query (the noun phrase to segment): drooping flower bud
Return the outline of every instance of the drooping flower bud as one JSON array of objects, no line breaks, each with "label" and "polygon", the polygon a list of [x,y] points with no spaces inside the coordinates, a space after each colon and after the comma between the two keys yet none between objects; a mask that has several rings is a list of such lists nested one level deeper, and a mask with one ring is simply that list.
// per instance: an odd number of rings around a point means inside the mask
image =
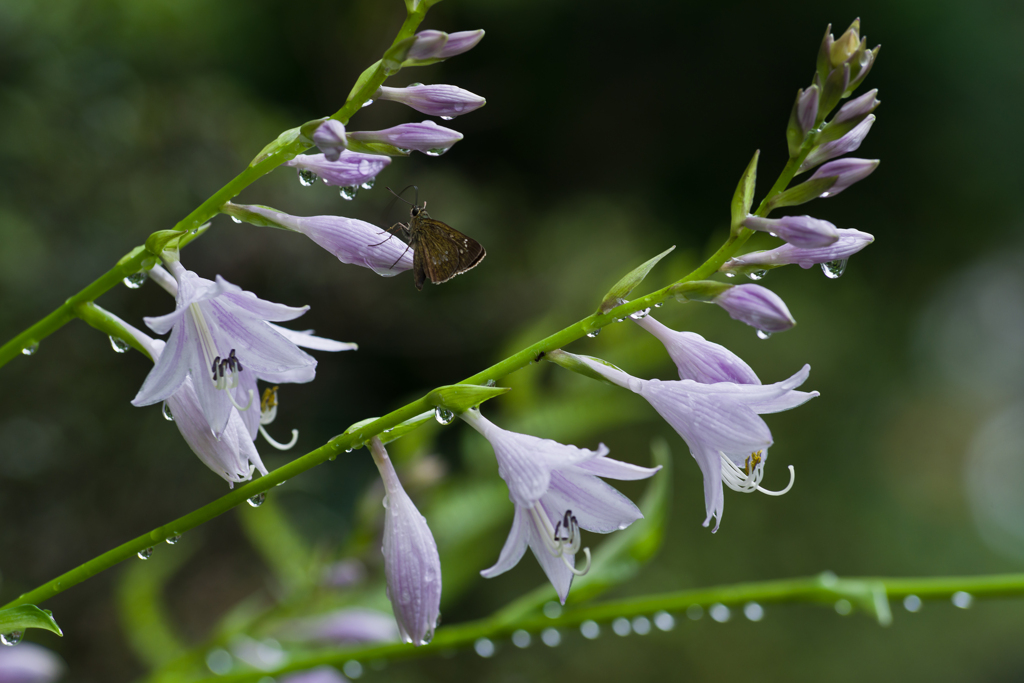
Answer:
[{"label": "drooping flower bud", "polygon": [[0,648],[0,683],[54,683],[63,677],[66,672],[66,667],[60,657],[55,653],[39,645],[29,642],[22,642],[16,647],[8,647]]},{"label": "drooping flower bud", "polygon": [[474,110],[486,104],[486,100],[466,90],[450,85],[413,85],[403,88],[396,88],[381,86],[376,93],[375,99],[397,101],[427,115],[450,119]]},{"label": "drooping flower bud", "polygon": [[854,158],[848,158],[832,161],[823,165],[811,176],[810,180],[831,177],[837,177],[836,181],[821,197],[832,197],[871,174],[879,166],[880,160],[869,160]]},{"label": "drooping flower bud", "polygon": [[426,521],[404,490],[385,449],[378,438],[374,436],[369,445],[369,449],[381,475],[386,491],[385,505],[386,509],[382,550],[384,555],[388,594],[403,640],[418,646],[430,643],[439,617],[439,608],[442,588],[441,569],[437,547]]},{"label": "drooping flower bud", "polygon": [[[310,173],[320,178],[328,185],[342,187],[357,187],[372,180],[391,162],[390,157],[379,155],[365,154],[345,150],[340,152],[336,161],[329,160],[325,154],[299,155],[283,164],[297,169],[301,173]],[[308,178],[308,175],[300,175],[300,179]]]},{"label": "drooping flower bud", "polygon": [[334,119],[328,119],[316,129],[312,136],[313,141],[321,151],[326,160],[336,162],[347,147],[346,133],[344,124]]},{"label": "drooping flower bud", "polygon": [[861,42],[861,38],[859,33],[860,25],[860,21],[858,17],[843,34],[831,44],[829,56],[833,67],[839,67],[849,61],[856,53]]},{"label": "drooping flower bud", "polygon": [[729,382],[737,384],[761,384],[760,380],[747,363],[723,346],[706,340],[701,335],[691,332],[673,330],[648,315],[641,319],[632,319],[641,327],[649,332],[663,343],[669,355],[677,367],[681,380],[691,380],[706,384]]},{"label": "drooping flower bud", "polygon": [[763,334],[770,334],[787,330],[797,323],[781,298],[770,290],[759,285],[745,284],[730,287],[714,298],[712,302],[723,308],[733,318],[753,327]]},{"label": "drooping flower bud", "polygon": [[753,271],[770,269],[791,264],[796,264],[805,269],[814,265],[844,260],[863,249],[874,240],[873,235],[853,229],[839,229],[839,239],[833,244],[826,247],[811,249],[800,248],[789,244],[770,250],[755,252],[732,258],[723,265],[720,270],[727,273],[748,273]]},{"label": "drooping flower bud", "polygon": [[833,223],[804,215],[806,216],[788,216],[777,219],[771,219],[754,216],[749,216],[744,222],[744,226],[751,229],[770,233],[797,247],[810,248],[824,247],[834,243],[839,239],[839,232]]},{"label": "drooping flower bud", "polygon": [[483,29],[469,31],[463,31],[452,33],[448,35],[448,40],[437,56],[440,59],[446,59],[468,51],[474,47],[481,41],[485,34]]},{"label": "drooping flower bud", "polygon": [[846,103],[829,123],[830,127],[846,122],[859,122],[879,106],[881,101],[877,99],[878,89],[873,89],[865,94]]},{"label": "drooping flower bud", "polygon": [[418,33],[414,36],[415,40],[408,52],[407,59],[416,60],[424,60],[436,58],[449,40],[449,35],[445,32],[434,30],[425,30]]},{"label": "drooping flower bud", "polygon": [[858,149],[870,130],[876,118],[874,115],[868,115],[864,120],[842,137],[817,147],[807,157],[797,173],[805,172],[821,164],[834,158],[854,151]]},{"label": "drooping flower bud", "polygon": [[813,85],[806,90],[801,89],[798,93],[787,129],[787,139],[790,157],[796,156],[808,132],[814,128],[818,111],[819,97],[819,89],[817,85]]},{"label": "drooping flower bud", "polygon": [[383,142],[404,150],[414,150],[433,156],[439,156],[464,137],[461,133],[441,126],[429,120],[418,123],[403,124],[379,131],[357,131],[349,134],[349,138],[363,142]]}]

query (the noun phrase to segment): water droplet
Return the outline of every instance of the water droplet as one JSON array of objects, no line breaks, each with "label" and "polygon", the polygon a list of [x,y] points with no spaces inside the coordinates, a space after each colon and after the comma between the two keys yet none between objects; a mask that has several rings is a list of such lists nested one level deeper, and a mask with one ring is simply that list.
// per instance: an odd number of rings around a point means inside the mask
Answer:
[{"label": "water droplet", "polygon": [[751,280],[755,281],[759,281],[763,279],[767,273],[767,270],[762,269],[756,270],[747,273],[747,277]]},{"label": "water droplet", "polygon": [[21,353],[27,356],[31,356],[38,352],[39,346],[38,342],[32,342],[21,349]]},{"label": "water droplet", "polygon": [[821,198],[826,198],[830,196],[831,196],[832,193],[828,191],[825,191],[818,196]]},{"label": "water droplet", "polygon": [[420,87],[424,85],[423,83],[419,82],[413,82],[415,83],[411,83],[406,87],[409,88],[416,87]]},{"label": "water droplet", "polygon": [[164,418],[169,421],[175,421],[169,405],[165,402],[163,405],[162,412]]},{"label": "water droplet", "polygon": [[175,534],[165,539],[166,543],[170,545],[174,545],[178,543],[181,538],[181,534]]},{"label": "water droplet", "polygon": [[541,632],[541,639],[543,643],[549,647],[557,647],[561,642],[561,634],[556,628],[548,628]]},{"label": "water droplet", "polygon": [[633,631],[639,635],[647,635],[651,629],[651,621],[646,617],[640,616],[633,619],[632,626]]},{"label": "water droplet", "polygon": [[532,640],[530,633],[524,630],[521,629],[514,631],[511,638],[514,645],[521,649],[528,648]]},{"label": "water droplet", "polygon": [[21,640],[23,635],[22,631],[15,630],[8,633],[0,634],[0,644],[7,646],[13,646],[18,644]]},{"label": "water droplet", "polygon": [[350,447],[350,448],[345,449],[346,454],[347,453],[349,453],[353,452],[354,449]]},{"label": "water droplet", "polygon": [[250,506],[256,508],[260,507],[264,502],[266,498],[266,492],[261,492],[252,497],[248,498],[247,501]]},{"label": "water droplet", "polygon": [[478,638],[474,644],[474,650],[480,657],[487,658],[492,657],[495,653],[495,645],[489,638]]},{"label": "water droplet", "polygon": [[357,679],[362,676],[363,670],[361,663],[356,660],[349,660],[343,664],[342,670],[345,676],[351,679]]},{"label": "water droplet", "polygon": [[743,611],[747,619],[754,622],[758,622],[762,620],[764,616],[764,608],[756,602],[749,602],[744,607]]},{"label": "water droplet", "polygon": [[759,339],[765,340],[769,339],[773,333],[762,330],[757,330],[756,334]]},{"label": "water droplet", "polygon": [[364,108],[371,105],[375,101],[372,99],[368,99],[368,100],[364,102],[361,106],[361,108]]},{"label": "water droplet", "polygon": [[686,613],[687,617],[691,620],[695,621],[701,619],[703,615],[704,611],[701,605],[696,604],[692,604],[687,608]]},{"label": "water droplet", "polygon": [[562,607],[557,601],[549,601],[543,605],[543,612],[545,616],[551,619],[558,618],[562,612]]},{"label": "water droplet", "polygon": [[647,317],[650,313],[650,309],[648,307],[647,309],[643,309],[630,314],[630,318],[634,320],[641,320]]},{"label": "water droplet", "polygon": [[205,660],[210,671],[217,675],[225,675],[230,672],[234,665],[232,655],[226,650],[222,648],[215,648],[207,653]]},{"label": "water droplet", "polygon": [[443,120],[448,121],[452,120],[456,117],[452,116],[449,116],[443,115],[438,118],[441,118]]},{"label": "water droplet", "polygon": [[297,170],[298,179],[301,185],[305,187],[312,187],[318,178],[317,174],[307,169],[300,169]]},{"label": "water droplet", "polygon": [[850,614],[852,610],[852,604],[848,600],[844,599],[840,599],[835,603],[834,608],[837,613],[842,616],[845,616]]},{"label": "water droplet", "polygon": [[659,611],[654,616],[654,623],[657,628],[662,631],[665,632],[671,631],[675,625],[675,620],[672,615],[665,611]]},{"label": "water droplet", "polygon": [[148,560],[152,555],[154,551],[154,547],[149,547],[142,550],[137,553],[137,556],[142,560]]},{"label": "water droplet", "polygon": [[829,588],[835,586],[838,581],[838,577],[832,570],[825,570],[819,574],[818,579],[822,586]]},{"label": "water droplet", "polygon": [[591,640],[598,638],[600,634],[600,627],[598,623],[592,620],[588,620],[581,623],[580,627],[580,631],[584,638]]},{"label": "water droplet", "polygon": [[238,218],[234,216],[230,216],[231,220],[235,223],[238,224],[242,224],[243,221]]},{"label": "water droplet", "polygon": [[654,304],[654,308],[659,308],[663,307],[664,303],[665,302],[659,302]]},{"label": "water droplet", "polygon": [[497,384],[496,380],[492,379],[488,379],[485,384],[485,385],[489,387],[493,387]]},{"label": "water droplet", "polygon": [[441,625],[442,617],[440,610],[435,620],[434,627],[435,629],[439,627]]},{"label": "water droplet", "polygon": [[956,591],[951,597],[952,604],[958,608],[965,609],[969,608],[973,603],[973,597],[971,594],[964,591]]},{"label": "water droplet", "polygon": [[371,178],[360,184],[361,189],[369,190],[373,188],[375,184],[375,178]]},{"label": "water droplet", "polygon": [[[430,629],[430,630],[426,632],[421,640],[417,643],[419,646],[428,645],[432,640],[434,636],[434,629]],[[373,665],[371,662],[371,666]]]},{"label": "water droplet", "polygon": [[130,347],[128,343],[122,339],[113,336],[109,336],[110,342],[113,349],[116,353],[125,353]]},{"label": "water droplet", "polygon": [[441,156],[447,152],[451,148],[442,147],[437,148],[432,148],[425,152],[426,156],[437,157]]},{"label": "water droplet", "polygon": [[848,259],[842,259],[825,262],[821,264],[822,272],[830,279],[838,279],[843,275],[847,266]]},{"label": "water droplet", "polygon": [[437,422],[443,425],[451,424],[455,417],[453,412],[438,405],[434,411]]},{"label": "water droplet", "polygon": [[615,634],[624,637],[629,635],[631,628],[629,620],[623,617],[618,617],[612,623],[612,629]]},{"label": "water droplet", "polygon": [[724,273],[727,278],[734,278],[736,274],[733,272],[726,272]]},{"label": "water droplet", "polygon": [[598,337],[601,331],[601,328],[598,328],[587,333],[587,337],[594,338]]},{"label": "water droplet", "polygon": [[399,152],[405,155],[409,155],[411,153],[411,149],[405,148],[396,148]]},{"label": "water droplet", "polygon": [[130,289],[136,289],[140,288],[147,278],[149,274],[144,270],[142,270],[126,277],[123,280],[123,284]]},{"label": "water droplet", "polygon": [[905,597],[903,603],[905,609],[910,612],[915,613],[921,610],[922,604],[922,600],[916,595],[912,594]]},{"label": "water droplet", "polygon": [[357,194],[359,187],[358,185],[353,185],[349,186],[343,186],[339,188],[339,194],[341,198],[347,201],[354,200]]},{"label": "water droplet", "polygon": [[720,603],[716,603],[709,608],[708,612],[713,620],[719,623],[725,623],[730,619],[731,613],[728,607]]}]

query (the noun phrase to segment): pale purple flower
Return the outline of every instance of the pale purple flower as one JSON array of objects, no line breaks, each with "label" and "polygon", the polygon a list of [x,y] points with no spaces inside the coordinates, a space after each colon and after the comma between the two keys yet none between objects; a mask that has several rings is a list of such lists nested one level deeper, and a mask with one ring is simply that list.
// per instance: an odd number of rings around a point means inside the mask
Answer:
[{"label": "pale purple flower", "polygon": [[878,89],[874,89],[854,99],[847,102],[832,119],[829,124],[831,126],[858,118],[871,113],[881,104],[877,97]]},{"label": "pale purple flower", "polygon": [[[291,320],[305,313],[308,307],[295,308],[262,300],[218,276],[215,283],[204,279],[172,260],[166,266],[177,282],[176,311],[163,316],[145,318],[146,324],[158,334],[171,332],[167,344],[132,403],[138,407],[166,400],[190,377],[202,412],[215,436],[220,437],[226,428],[233,408],[245,413],[253,407],[257,378],[273,383],[303,383],[313,380],[316,361],[279,332],[270,327],[266,322]],[[258,423],[258,414],[253,412],[250,420]]]},{"label": "pale purple flower", "polygon": [[349,680],[330,665],[324,665],[298,672],[286,674],[276,679],[282,683],[349,683]]},{"label": "pale purple flower", "polygon": [[23,642],[14,647],[0,647],[0,683],[53,683],[62,677],[66,671],[66,667],[58,655],[46,648],[31,642]]},{"label": "pale purple flower", "polygon": [[448,40],[440,51],[435,57],[439,59],[446,59],[468,51],[474,47],[481,41],[485,34],[483,29],[456,32],[448,34]]},{"label": "pale purple flower", "polygon": [[413,249],[397,238],[374,225],[355,219],[332,215],[304,217],[293,216],[258,205],[242,205],[241,208],[259,215],[280,226],[303,234],[331,253],[343,263],[364,266],[383,276],[392,276],[413,268]]},{"label": "pale purple flower", "polygon": [[804,135],[814,127],[818,112],[819,96],[819,87],[812,86],[798,96],[797,108],[797,121],[800,128]]},{"label": "pale purple flower", "polygon": [[680,379],[709,384],[721,382],[730,382],[738,384],[761,384],[760,380],[747,363],[723,346],[706,340],[697,333],[672,330],[649,315],[641,319],[630,318],[663,343],[669,355],[677,367]]},{"label": "pale purple flower", "polygon": [[468,91],[451,85],[414,85],[403,88],[396,88],[381,86],[376,93],[375,98],[381,100],[388,100],[400,102],[424,114],[449,119],[468,113],[486,104],[486,100]]},{"label": "pale purple flower", "polygon": [[291,640],[339,644],[399,641],[400,634],[394,617],[386,613],[364,608],[343,608],[322,615],[289,621],[280,635]]},{"label": "pale purple flower", "polygon": [[839,239],[839,234],[835,225],[827,221],[818,219],[806,216],[788,216],[777,219],[771,219],[754,216],[748,216],[743,223],[745,227],[755,230],[770,233],[797,247],[810,248],[824,247],[834,243]]},{"label": "pale purple flower", "polygon": [[879,160],[869,160],[854,158],[848,158],[832,161],[823,165],[811,176],[810,180],[835,176],[837,180],[821,197],[831,197],[836,195],[871,174],[879,165]]},{"label": "pale purple flower", "polygon": [[391,462],[379,438],[375,436],[368,446],[383,480],[386,493],[384,504],[386,508],[382,549],[384,556],[388,596],[403,640],[417,646],[430,643],[439,618],[439,609],[442,587],[441,569],[437,547],[426,521],[404,490]]},{"label": "pale purple flower", "polygon": [[418,123],[411,123],[403,124],[379,131],[359,131],[348,134],[351,139],[363,142],[383,142],[405,150],[413,150],[437,156],[445,152],[463,137],[461,133],[441,126],[429,120]]},{"label": "pale purple flower", "polygon": [[328,119],[317,128],[312,137],[313,141],[323,154],[327,161],[336,162],[347,147],[346,129],[343,123],[334,119]]},{"label": "pale purple flower", "polygon": [[712,518],[716,519],[715,532],[720,524],[724,503],[723,484],[739,492],[759,491],[771,495],[780,495],[791,489],[794,474],[791,466],[789,486],[777,493],[760,487],[769,447],[774,443],[770,431],[759,415],[784,411],[798,406],[820,394],[794,390],[807,380],[810,368],[807,364],[789,379],[771,385],[723,383],[705,384],[689,380],[644,380],[584,356],[576,357],[610,381],[634,392],[646,399],[686,442],[703,475],[707,517],[703,524],[708,527]]},{"label": "pale purple flower", "polygon": [[730,287],[712,299],[712,303],[719,305],[734,319],[749,325],[761,332],[769,334],[788,330],[797,323],[781,298],[770,290],[759,285],[745,284]]},{"label": "pale purple flower", "polygon": [[837,140],[831,141],[819,146],[810,152],[801,166],[798,173],[804,172],[832,159],[854,151],[858,149],[870,130],[876,118],[874,115],[868,115],[864,120],[843,136]]},{"label": "pale purple flower", "polygon": [[817,264],[847,259],[874,241],[873,235],[853,229],[839,229],[840,239],[830,246],[816,249],[805,249],[786,244],[771,250],[754,252],[730,259],[720,268],[724,272],[748,272],[752,270],[768,269],[791,264],[796,264],[805,269]]},{"label": "pale purple flower", "polygon": [[343,150],[335,161],[329,160],[325,154],[299,155],[283,164],[295,168],[299,171],[312,172],[330,186],[347,187],[355,187],[373,180],[391,161],[389,156],[366,154]]},{"label": "pale purple flower", "polygon": [[441,51],[449,40],[449,35],[444,32],[436,30],[425,30],[417,33],[414,37],[414,41],[407,54],[407,59],[414,60],[423,60],[437,58]]},{"label": "pale purple flower", "polygon": [[530,548],[564,604],[574,576],[586,573],[590,565],[590,548],[583,548],[587,563],[583,569],[576,569],[575,556],[581,549],[580,528],[601,534],[623,529],[644,516],[631,501],[597,477],[625,480],[645,479],[656,473],[661,468],[644,468],[607,458],[608,449],[602,444],[594,451],[501,429],[482,416],[478,410],[467,410],[459,416],[490,441],[498,462],[499,474],[507,484],[515,510],[512,528],[496,564],[480,573],[487,579],[502,574],[518,564],[526,549]]}]

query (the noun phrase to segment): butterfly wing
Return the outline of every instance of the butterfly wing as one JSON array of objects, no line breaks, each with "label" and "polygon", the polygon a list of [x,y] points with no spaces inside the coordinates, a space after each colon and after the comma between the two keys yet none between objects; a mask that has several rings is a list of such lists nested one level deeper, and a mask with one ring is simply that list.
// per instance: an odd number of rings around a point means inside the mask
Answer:
[{"label": "butterfly wing", "polygon": [[486,255],[486,251],[480,243],[440,221],[428,218],[417,217],[415,228],[416,253],[414,257],[414,269],[418,278],[420,270],[415,264],[419,260],[423,270],[433,284],[439,284],[471,269],[480,263]]}]

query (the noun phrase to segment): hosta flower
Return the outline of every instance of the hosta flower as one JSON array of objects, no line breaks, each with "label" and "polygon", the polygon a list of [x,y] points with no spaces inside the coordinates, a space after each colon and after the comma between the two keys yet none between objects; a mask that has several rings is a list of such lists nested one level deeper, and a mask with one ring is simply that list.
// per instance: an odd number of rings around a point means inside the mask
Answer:
[{"label": "hosta flower", "polygon": [[480,573],[488,579],[501,574],[518,564],[526,549],[530,548],[564,604],[574,576],[586,573],[590,565],[590,548],[583,548],[586,560],[583,570],[575,567],[575,556],[581,549],[580,528],[601,534],[623,529],[644,516],[633,503],[598,477],[626,480],[649,478],[661,468],[644,468],[607,458],[608,449],[602,444],[594,451],[501,429],[482,416],[478,410],[469,410],[459,415],[491,443],[499,466],[499,473],[508,486],[509,496],[515,507],[512,528],[496,564]]},{"label": "hosta flower", "polygon": [[[391,276],[413,268],[413,248],[374,225],[355,219],[331,215],[304,217],[292,216],[265,207],[253,205],[239,205],[238,209],[254,213],[276,226],[302,233],[334,255],[343,263],[364,266],[383,276]],[[237,212],[240,220],[247,220],[243,212]],[[231,207],[226,207],[226,211],[231,212]]]},{"label": "hosta flower", "polygon": [[46,648],[31,642],[22,642],[16,647],[0,647],[0,683],[53,683],[64,676],[67,669],[59,656]]},{"label": "hosta flower", "polygon": [[847,102],[832,119],[829,124],[831,126],[864,117],[874,111],[881,103],[877,98],[878,89],[874,89],[854,99]]},{"label": "hosta flower", "polygon": [[416,60],[437,59],[446,59],[463,53],[475,47],[485,35],[483,29],[472,31],[462,31],[449,34],[434,30],[424,30],[415,35],[416,40],[410,49],[407,58]]},{"label": "hosta flower", "polygon": [[869,160],[854,158],[846,158],[832,161],[823,165],[811,176],[810,180],[829,177],[837,177],[836,182],[821,197],[833,197],[857,182],[864,179],[874,171],[879,165],[879,160]]},{"label": "hosta flower", "polygon": [[742,224],[749,229],[770,233],[780,238],[791,245],[804,248],[812,248],[825,247],[834,243],[839,239],[839,232],[833,223],[804,215],[806,216],[788,216],[777,219],[771,219],[754,216],[748,216]]},{"label": "hosta flower", "polygon": [[632,319],[641,327],[649,332],[664,344],[669,355],[677,367],[680,379],[709,384],[721,382],[730,382],[738,384],[762,384],[757,376],[747,363],[723,346],[706,340],[697,333],[672,330],[649,315],[641,319]]},{"label": "hosta flower", "polygon": [[764,334],[770,334],[787,330],[797,323],[781,298],[773,292],[759,285],[747,284],[732,286],[713,298],[712,302],[726,310],[732,318],[748,324]]},{"label": "hosta flower", "polygon": [[773,268],[785,265],[796,264],[805,269],[814,265],[847,259],[864,248],[874,240],[872,235],[853,229],[839,229],[840,239],[830,246],[813,249],[806,249],[787,244],[771,250],[754,252],[730,259],[720,268],[724,272],[748,272]]},{"label": "hosta flower", "polygon": [[332,119],[328,119],[317,128],[312,137],[314,142],[321,151],[327,161],[336,162],[347,147],[347,142],[345,126],[339,121]]},{"label": "hosta flower", "polygon": [[426,521],[406,493],[379,438],[374,437],[368,446],[383,480],[386,493],[385,504],[386,509],[382,551],[384,555],[388,596],[403,640],[418,646],[430,643],[439,618],[439,609],[442,586],[440,562],[437,547]]},{"label": "hosta flower", "polygon": [[804,172],[834,158],[857,150],[869,132],[876,118],[874,115],[868,115],[865,119],[842,137],[837,140],[828,142],[814,149],[806,158],[798,172]]},{"label": "hosta flower", "polygon": [[295,168],[300,172],[312,173],[323,180],[328,186],[351,187],[372,181],[391,161],[389,156],[366,154],[346,150],[338,151],[338,159],[331,161],[325,154],[299,155],[282,164]]},{"label": "hosta flower", "polygon": [[787,380],[768,385],[723,383],[704,384],[690,380],[666,381],[641,379],[588,357],[578,356],[579,360],[610,381],[644,397],[685,441],[703,473],[707,517],[703,526],[708,526],[712,518],[716,519],[715,532],[720,522],[724,505],[723,484],[739,492],[760,491],[774,496],[787,492],[793,483],[793,470],[790,466],[791,481],[783,491],[775,492],[760,487],[769,448],[773,442],[771,432],[759,415],[784,411],[796,407],[817,396],[818,392],[795,391],[807,378],[810,369],[807,365]]},{"label": "hosta flower", "polygon": [[[273,383],[307,383],[314,378],[316,361],[266,322],[291,320],[305,313],[308,307],[295,308],[264,301],[219,277],[213,282],[200,277],[172,260],[167,267],[177,282],[176,311],[163,316],[145,318],[146,324],[157,333],[171,332],[167,344],[132,403],[138,407],[166,400],[191,377],[200,408],[215,436],[220,437],[226,428],[233,408],[245,414],[253,407],[257,378]],[[259,414],[254,410],[249,418],[253,435],[257,427]]]},{"label": "hosta flower", "polygon": [[363,142],[383,142],[402,149],[413,150],[434,155],[442,154],[464,137],[461,133],[441,126],[431,121],[424,122],[403,124],[379,131],[357,131],[349,134],[350,138]]},{"label": "hosta flower", "polygon": [[472,111],[486,104],[485,99],[463,89],[449,85],[414,85],[403,88],[381,86],[376,93],[375,99],[397,101],[427,115],[449,119]]}]

